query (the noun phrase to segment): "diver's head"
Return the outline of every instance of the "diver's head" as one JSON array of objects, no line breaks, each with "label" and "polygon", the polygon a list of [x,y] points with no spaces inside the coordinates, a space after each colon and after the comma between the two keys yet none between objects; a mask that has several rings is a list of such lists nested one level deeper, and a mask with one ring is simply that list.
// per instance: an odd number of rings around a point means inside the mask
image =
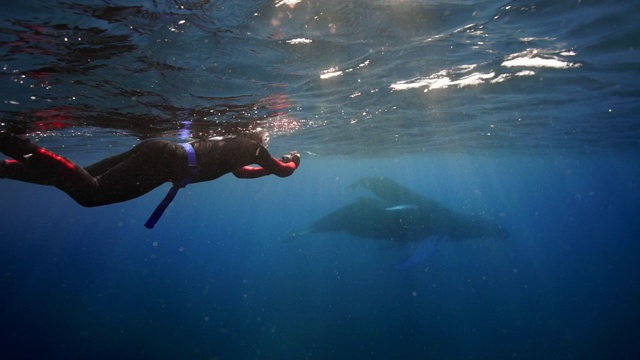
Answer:
[{"label": "diver's head", "polygon": [[229,138],[242,137],[257,142],[266,148],[269,143],[269,132],[258,126],[230,124],[224,124],[212,131],[209,135],[208,139],[213,140],[221,140]]},{"label": "diver's head", "polygon": [[239,136],[245,137],[257,142],[260,144],[264,147],[268,147],[270,139],[267,131],[261,128],[256,128],[251,130],[245,131],[239,134]]}]

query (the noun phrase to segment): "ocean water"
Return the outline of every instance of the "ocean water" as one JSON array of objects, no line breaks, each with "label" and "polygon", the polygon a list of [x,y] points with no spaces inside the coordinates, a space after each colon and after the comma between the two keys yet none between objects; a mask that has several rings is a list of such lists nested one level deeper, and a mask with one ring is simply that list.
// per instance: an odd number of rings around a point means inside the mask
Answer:
[{"label": "ocean water", "polygon": [[[4,4],[0,24],[0,128],[23,133],[42,146],[85,165],[126,150],[145,138],[184,140],[222,134],[227,126],[260,126],[272,132],[270,150],[276,156],[295,149],[302,153],[302,165],[292,177],[239,180],[229,175],[208,183],[193,184],[182,190],[152,231],[142,225],[169,188],[169,183],[139,199],[87,210],[54,188],[0,179],[0,356],[4,359],[141,359],[634,359],[640,357],[640,287],[640,193],[639,188],[640,112],[640,3],[629,1],[407,1],[403,0],[337,1],[26,1]],[[410,254],[413,248],[339,233],[313,234],[287,243],[289,234],[367,193],[347,189],[349,184],[366,176],[385,176],[456,211],[480,215],[510,230],[509,240],[481,239],[442,243],[440,251],[426,262],[401,272],[393,266]]]}]

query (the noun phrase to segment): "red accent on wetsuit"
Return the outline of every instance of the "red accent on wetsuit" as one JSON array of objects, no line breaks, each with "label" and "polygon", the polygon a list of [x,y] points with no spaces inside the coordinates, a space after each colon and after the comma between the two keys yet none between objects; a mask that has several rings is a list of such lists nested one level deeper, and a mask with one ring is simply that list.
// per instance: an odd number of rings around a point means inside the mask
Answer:
[{"label": "red accent on wetsuit", "polygon": [[297,168],[297,167],[296,163],[292,161],[290,162],[285,163],[275,158],[274,159],[280,166],[279,172],[274,172],[275,175],[282,176],[288,176],[292,174]]},{"label": "red accent on wetsuit", "polygon": [[75,164],[65,158],[54,153],[43,148],[40,148],[36,151],[39,153],[61,163],[66,167],[71,170],[75,170],[76,169]]},{"label": "red accent on wetsuit", "polygon": [[272,174],[283,177],[289,176],[296,170],[297,166],[294,162],[289,162],[285,163],[275,158],[272,159],[278,164],[278,168],[270,170],[271,172],[260,166],[252,166],[250,165],[242,167],[240,170],[236,170],[234,173],[237,177],[241,178],[248,179],[256,178]]},{"label": "red accent on wetsuit", "polygon": [[242,178],[246,178],[246,179],[262,177],[263,176],[268,175],[267,171],[264,168],[256,166],[244,166],[239,170],[234,173],[237,177]]}]

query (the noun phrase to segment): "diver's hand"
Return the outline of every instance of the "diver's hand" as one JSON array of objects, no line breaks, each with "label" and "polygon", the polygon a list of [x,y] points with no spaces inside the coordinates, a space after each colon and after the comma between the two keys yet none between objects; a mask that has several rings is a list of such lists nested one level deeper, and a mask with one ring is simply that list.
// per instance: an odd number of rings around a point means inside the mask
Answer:
[{"label": "diver's hand", "polygon": [[294,162],[296,164],[296,168],[299,166],[301,158],[299,153],[297,151],[293,151],[289,153],[291,154],[284,155],[282,156],[282,160],[280,160],[284,163]]}]

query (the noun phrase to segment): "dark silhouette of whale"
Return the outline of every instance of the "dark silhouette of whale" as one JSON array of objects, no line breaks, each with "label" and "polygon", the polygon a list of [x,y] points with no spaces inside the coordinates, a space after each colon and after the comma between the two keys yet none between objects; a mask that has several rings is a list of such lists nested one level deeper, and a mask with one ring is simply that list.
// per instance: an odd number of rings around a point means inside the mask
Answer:
[{"label": "dark silhouette of whale", "polygon": [[[445,239],[453,241],[486,237],[501,239],[507,239],[510,235],[502,226],[492,223],[479,216],[460,213],[449,209],[436,201],[428,199],[400,185],[391,179],[383,177],[366,177],[358,180],[347,187],[352,189],[363,188],[372,192],[378,198],[360,198],[355,202],[340,208],[315,221],[310,227],[291,234],[291,239],[311,233],[334,232],[346,232],[355,236],[364,238],[386,240],[400,243],[417,242],[427,239]],[[418,254],[401,268],[407,267],[437,251],[435,241],[430,245],[418,246]]]}]

